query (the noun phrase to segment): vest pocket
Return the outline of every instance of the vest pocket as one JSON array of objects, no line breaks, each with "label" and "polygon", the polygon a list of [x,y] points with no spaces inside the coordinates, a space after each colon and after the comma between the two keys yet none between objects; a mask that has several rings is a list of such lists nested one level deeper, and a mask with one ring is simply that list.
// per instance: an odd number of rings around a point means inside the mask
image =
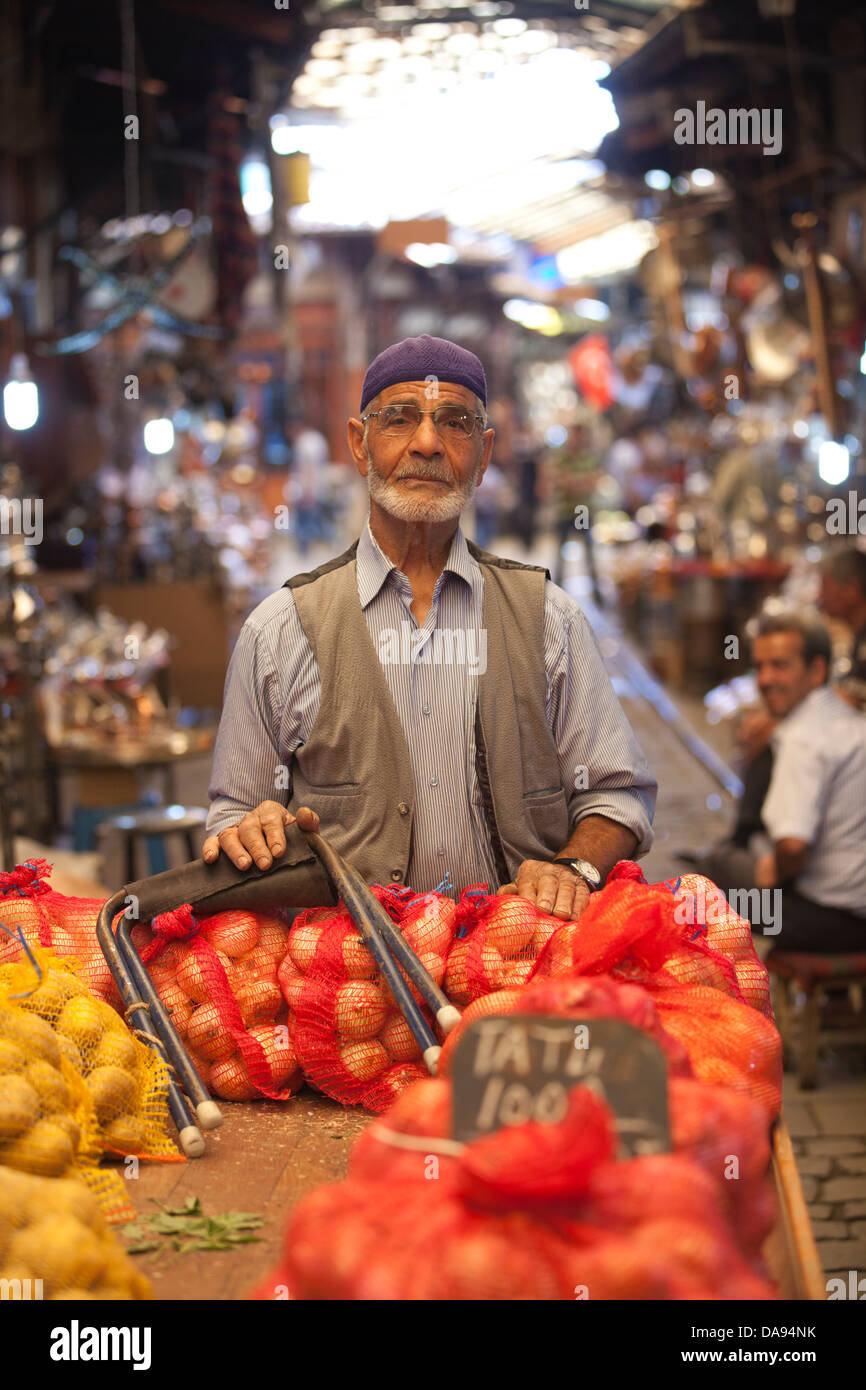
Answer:
[{"label": "vest pocket", "polygon": [[522,798],[524,814],[529,825],[543,845],[551,854],[557,852],[568,839],[569,824],[568,809],[565,794],[561,786],[555,788],[524,794]]},{"label": "vest pocket", "polygon": [[326,838],[331,838],[338,827],[348,831],[358,829],[362,818],[361,785],[352,783],[331,784],[320,786],[305,783],[302,788],[295,787],[290,810],[295,814],[299,805],[307,805],[320,816],[320,833]]}]

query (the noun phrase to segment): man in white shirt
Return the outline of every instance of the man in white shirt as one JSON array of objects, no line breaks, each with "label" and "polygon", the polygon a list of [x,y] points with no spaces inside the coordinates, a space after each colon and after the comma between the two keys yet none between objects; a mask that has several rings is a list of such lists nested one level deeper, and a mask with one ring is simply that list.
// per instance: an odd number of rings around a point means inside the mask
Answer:
[{"label": "man in white shirt", "polygon": [[762,617],[753,640],[752,654],[758,685],[770,716],[778,722],[772,737],[773,761],[769,788],[761,809],[761,819],[773,847],[755,862],[755,884],[760,890],[781,890],[781,931],[773,945],[789,950],[850,951],[866,949],[866,719],[827,686],[831,653],[828,634],[821,625],[788,615]]}]

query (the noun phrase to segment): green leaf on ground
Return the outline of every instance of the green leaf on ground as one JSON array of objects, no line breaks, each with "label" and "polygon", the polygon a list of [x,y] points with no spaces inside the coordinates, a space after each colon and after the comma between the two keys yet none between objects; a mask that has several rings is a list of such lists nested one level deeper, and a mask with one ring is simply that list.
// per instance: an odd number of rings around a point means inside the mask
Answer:
[{"label": "green leaf on ground", "polygon": [[225,1251],[236,1245],[259,1242],[261,1238],[253,1233],[265,1223],[262,1215],[251,1212],[229,1212],[213,1215],[205,1215],[198,1197],[190,1197],[180,1206],[165,1206],[151,1199],[160,1210],[150,1215],[140,1215],[137,1220],[126,1225],[123,1229],[129,1243],[126,1248],[129,1254],[152,1254],[156,1260],[174,1252],[175,1257],[197,1251]]}]

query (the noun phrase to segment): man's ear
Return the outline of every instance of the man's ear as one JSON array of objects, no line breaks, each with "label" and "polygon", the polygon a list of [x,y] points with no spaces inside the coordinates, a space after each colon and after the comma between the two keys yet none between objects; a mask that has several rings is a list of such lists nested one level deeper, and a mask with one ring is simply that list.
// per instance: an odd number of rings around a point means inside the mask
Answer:
[{"label": "man's ear", "polygon": [[366,477],[368,472],[368,460],[363,440],[364,434],[364,426],[360,419],[350,418],[347,425],[347,439],[350,452],[357,468],[362,477]]},{"label": "man's ear", "polygon": [[476,486],[480,485],[491,459],[495,437],[495,431],[491,428],[485,430],[482,439],[482,448],[480,464],[480,470]]}]

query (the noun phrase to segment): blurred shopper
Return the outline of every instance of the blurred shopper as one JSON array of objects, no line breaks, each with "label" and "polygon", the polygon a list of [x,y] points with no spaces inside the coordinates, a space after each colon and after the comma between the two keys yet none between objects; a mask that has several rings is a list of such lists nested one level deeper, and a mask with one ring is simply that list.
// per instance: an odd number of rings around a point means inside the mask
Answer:
[{"label": "blurred shopper", "polygon": [[330,539],[325,506],[326,469],[329,462],[329,447],[326,438],[320,431],[296,418],[289,426],[293,447],[291,471],[285,494],[291,507],[292,527],[301,555],[305,555],[312,541]]},{"label": "blurred shopper", "polygon": [[602,477],[599,459],[593,447],[589,427],[582,423],[573,423],[569,429],[565,443],[551,455],[550,460],[558,546],[554,582],[561,585],[564,578],[565,564],[564,545],[581,537],[585,542],[587,568],[591,579],[596,602],[601,602],[594,557],[592,535],[592,512],[596,490]]},{"label": "blurred shopper", "polygon": [[835,689],[857,709],[866,711],[866,551],[851,546],[831,554],[822,566],[820,606],[829,618],[841,620],[851,632],[851,647]]},{"label": "blurred shopper", "polygon": [[[753,663],[768,718],[774,722],[768,747],[762,747],[763,732],[759,730],[754,743],[758,750],[731,838],[706,852],[686,857],[727,893],[778,889],[781,894],[780,933],[776,944],[792,950],[847,951],[863,949],[866,939],[866,719],[837,697],[828,684],[831,655],[830,637],[823,625],[792,615],[761,617],[752,646]],[[757,803],[765,780],[766,789],[757,811]]]},{"label": "blurred shopper", "polygon": [[476,543],[485,550],[499,532],[503,517],[509,512],[512,502],[512,490],[505,472],[496,464],[491,462],[477,491],[475,501]]},{"label": "blurred shopper", "polygon": [[514,442],[515,474],[517,497],[514,516],[514,529],[526,553],[534,546],[536,534],[538,502],[538,450],[529,431],[521,426],[515,431]]}]

